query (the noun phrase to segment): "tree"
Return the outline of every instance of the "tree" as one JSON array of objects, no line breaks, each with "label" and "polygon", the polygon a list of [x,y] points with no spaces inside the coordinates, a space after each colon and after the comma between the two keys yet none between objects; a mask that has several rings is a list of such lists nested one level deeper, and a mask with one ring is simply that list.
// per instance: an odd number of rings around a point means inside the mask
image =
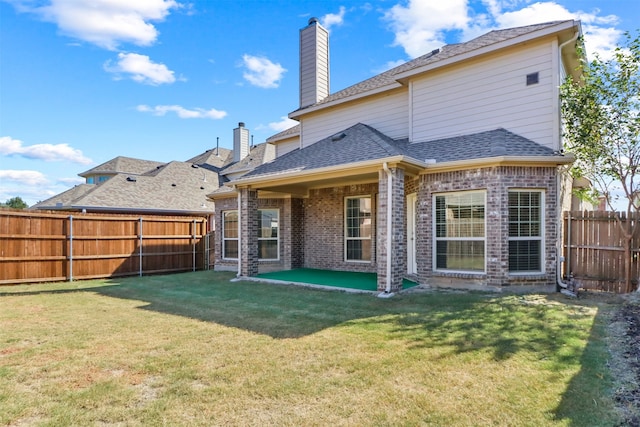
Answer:
[{"label": "tree", "polygon": [[17,209],[24,209],[28,207],[27,203],[22,200],[19,196],[18,196],[8,199],[4,205],[6,207]]},{"label": "tree", "polygon": [[626,33],[626,44],[616,47],[612,59],[603,59],[597,55],[591,62],[587,62],[581,48],[579,52],[581,59],[581,79],[575,80],[569,76],[560,88],[562,109],[565,131],[566,149],[575,154],[576,160],[571,171],[574,177],[585,177],[591,181],[592,187],[582,192],[581,196],[592,201],[603,198],[611,211],[617,202],[623,202],[627,212],[615,213],[615,220],[622,231],[625,245],[625,285],[627,293],[632,290],[631,273],[632,260],[631,243],[639,228],[637,220],[632,221],[631,215],[640,209],[640,36],[633,39],[630,33]]}]

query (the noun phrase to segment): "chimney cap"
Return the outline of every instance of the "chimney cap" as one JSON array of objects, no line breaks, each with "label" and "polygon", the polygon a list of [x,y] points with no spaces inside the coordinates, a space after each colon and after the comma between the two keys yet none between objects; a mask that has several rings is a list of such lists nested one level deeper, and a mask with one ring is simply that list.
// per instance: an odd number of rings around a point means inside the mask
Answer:
[{"label": "chimney cap", "polygon": [[238,125],[240,127],[244,127],[245,125],[245,123],[243,122],[239,122]]},{"label": "chimney cap", "polygon": [[308,25],[316,24],[320,22],[319,21],[318,18],[314,17],[311,17],[308,22]]}]

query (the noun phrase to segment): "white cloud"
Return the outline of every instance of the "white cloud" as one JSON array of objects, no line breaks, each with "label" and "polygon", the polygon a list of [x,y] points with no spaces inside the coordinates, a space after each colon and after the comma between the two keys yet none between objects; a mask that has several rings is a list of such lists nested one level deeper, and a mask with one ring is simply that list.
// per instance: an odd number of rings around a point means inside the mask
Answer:
[{"label": "white cloud", "polygon": [[135,108],[141,112],[147,112],[157,116],[165,116],[167,113],[172,112],[176,114],[180,118],[185,119],[198,118],[221,119],[227,115],[227,112],[214,109],[207,110],[202,108],[187,109],[178,105],[159,105],[152,107],[145,105],[139,105]]},{"label": "white cloud", "polygon": [[116,65],[112,66],[110,61],[106,62],[103,68],[107,71],[116,74],[116,78],[120,78],[121,73],[129,74],[131,79],[140,83],[152,85],[169,84],[175,82],[174,72],[168,69],[164,64],[152,62],[148,56],[134,53],[118,53],[118,61]]},{"label": "white cloud", "polygon": [[334,26],[338,26],[342,25],[344,21],[344,17],[346,10],[345,6],[341,6],[338,13],[334,14],[330,13],[325,15],[320,19],[322,26],[329,30]]},{"label": "white cloud", "polygon": [[85,41],[110,50],[116,49],[120,43],[127,42],[142,46],[152,45],[158,37],[158,31],[151,22],[162,22],[172,9],[182,7],[175,0],[94,0],[90,1],[80,0],[51,0],[44,5],[27,2],[17,2],[16,7],[19,11],[32,13],[44,20],[56,24],[61,33],[77,39]]},{"label": "white cloud", "polygon": [[[592,58],[596,52],[604,59],[610,58],[613,50],[621,38],[622,32],[614,27],[619,19],[614,15],[601,15],[598,9],[588,12],[580,11],[571,11],[555,1],[541,1],[533,3],[526,0],[453,0],[440,2],[436,1],[410,0],[406,5],[398,3],[384,14],[395,36],[394,45],[402,47],[410,58],[414,58],[446,44],[469,40],[494,29],[516,27],[553,21],[574,19],[582,22],[588,58]],[[460,39],[451,40],[451,31],[459,31]],[[473,12],[481,3],[484,7],[484,11]]]},{"label": "white cloud", "polygon": [[279,132],[283,131],[292,127],[299,124],[299,122],[291,119],[286,116],[282,116],[280,121],[276,122],[271,122],[268,124],[268,128],[274,131]]},{"label": "white cloud", "polygon": [[450,30],[463,29],[467,27],[469,21],[467,0],[430,1],[410,0],[406,7],[398,3],[385,13],[385,18],[390,22],[391,28],[395,35],[394,45],[403,47],[409,57],[414,58],[440,47],[445,44],[445,31]]},{"label": "white cloud", "polygon": [[22,141],[6,136],[0,138],[0,155],[9,156],[17,155],[25,158],[48,161],[68,161],[81,164],[91,164],[92,160],[84,156],[81,150],[75,149],[66,144],[37,144],[29,146],[24,146]]},{"label": "white cloud", "polygon": [[42,172],[27,170],[0,170],[0,179],[9,181],[30,186],[47,185],[48,181],[45,176]]},{"label": "white cloud", "polygon": [[274,63],[265,57],[261,57],[245,54],[243,57],[243,65],[246,70],[243,74],[243,77],[250,83],[255,86],[263,88],[277,88],[282,77],[287,70],[278,63]]}]

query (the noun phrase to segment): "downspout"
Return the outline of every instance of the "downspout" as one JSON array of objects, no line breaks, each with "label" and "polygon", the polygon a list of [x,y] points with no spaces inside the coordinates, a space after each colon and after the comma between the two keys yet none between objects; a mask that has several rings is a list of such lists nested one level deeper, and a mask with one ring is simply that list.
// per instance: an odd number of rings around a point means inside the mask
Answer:
[{"label": "downspout", "polygon": [[[562,246],[562,236],[559,232],[557,243],[557,251],[556,276],[557,285],[561,288],[561,293],[571,296],[576,296],[575,289],[569,289],[570,285],[564,282],[561,275],[561,263],[567,261],[561,256]],[[571,43],[573,43],[579,38],[579,33],[577,30],[573,37],[565,42],[559,45],[558,51],[559,53],[559,62],[563,67],[562,56],[562,51],[564,47]],[[561,181],[560,173],[557,174],[557,190],[558,197],[560,197]],[[562,211],[561,208],[558,217],[558,230],[562,230]],[[568,221],[567,231],[568,235],[568,242],[570,246],[571,217]],[[561,140],[558,148],[562,147]],[[559,207],[561,207],[562,203],[558,203]],[[562,128],[561,133],[562,135]]]},{"label": "downspout", "polygon": [[236,189],[238,190],[237,200],[238,218],[238,268],[237,277],[241,277],[241,263],[242,255],[241,220],[241,193],[240,189]]},{"label": "downspout", "polygon": [[[572,297],[577,297],[575,286],[572,281],[568,284],[562,280],[561,268],[562,262],[566,263],[568,261],[561,255],[562,251],[562,234],[558,232],[557,242],[556,269],[556,280],[562,294]],[[571,218],[569,215],[566,233],[567,233],[567,240],[569,247],[571,243]],[[559,209],[557,231],[562,230],[562,210],[563,209]],[[557,188],[558,200],[560,200],[561,178],[558,172],[557,179]],[[561,208],[562,203],[559,203],[559,207]]]},{"label": "downspout", "polygon": [[387,162],[383,162],[383,169],[387,176],[387,225],[386,253],[387,253],[386,268],[386,284],[385,293],[388,294],[391,292],[391,278],[392,262],[391,258],[392,242],[392,203],[393,199],[392,188],[392,173],[388,167]]}]

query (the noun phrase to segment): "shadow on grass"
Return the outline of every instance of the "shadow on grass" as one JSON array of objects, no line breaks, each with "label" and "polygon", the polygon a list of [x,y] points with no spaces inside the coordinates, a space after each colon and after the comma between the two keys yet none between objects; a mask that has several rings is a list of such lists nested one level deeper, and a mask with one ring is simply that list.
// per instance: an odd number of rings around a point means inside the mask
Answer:
[{"label": "shadow on grass", "polygon": [[356,294],[251,282],[231,282],[234,273],[198,272],[158,276],[150,276],[94,282],[76,282],[52,285],[48,290],[43,284],[33,290],[0,292],[0,298],[10,296],[85,292],[126,300],[140,301],[139,309],[185,317],[266,335],[278,339],[303,337],[332,327],[346,328],[346,333],[354,333],[354,339],[366,339],[362,334],[383,334],[385,339],[406,343],[406,349],[438,348],[437,357],[443,358],[464,353],[487,352],[495,361],[502,361],[522,353],[534,363],[544,365],[550,381],[566,381],[553,377],[563,375],[567,368],[574,368],[578,372],[571,380],[551,418],[568,421],[571,426],[593,425],[604,420],[604,425],[614,425],[608,393],[610,382],[606,369],[607,353],[603,338],[607,310],[598,310],[594,320],[594,303],[570,301],[558,295],[542,296],[499,295],[468,292],[412,292],[389,299],[380,299],[368,294]]}]

